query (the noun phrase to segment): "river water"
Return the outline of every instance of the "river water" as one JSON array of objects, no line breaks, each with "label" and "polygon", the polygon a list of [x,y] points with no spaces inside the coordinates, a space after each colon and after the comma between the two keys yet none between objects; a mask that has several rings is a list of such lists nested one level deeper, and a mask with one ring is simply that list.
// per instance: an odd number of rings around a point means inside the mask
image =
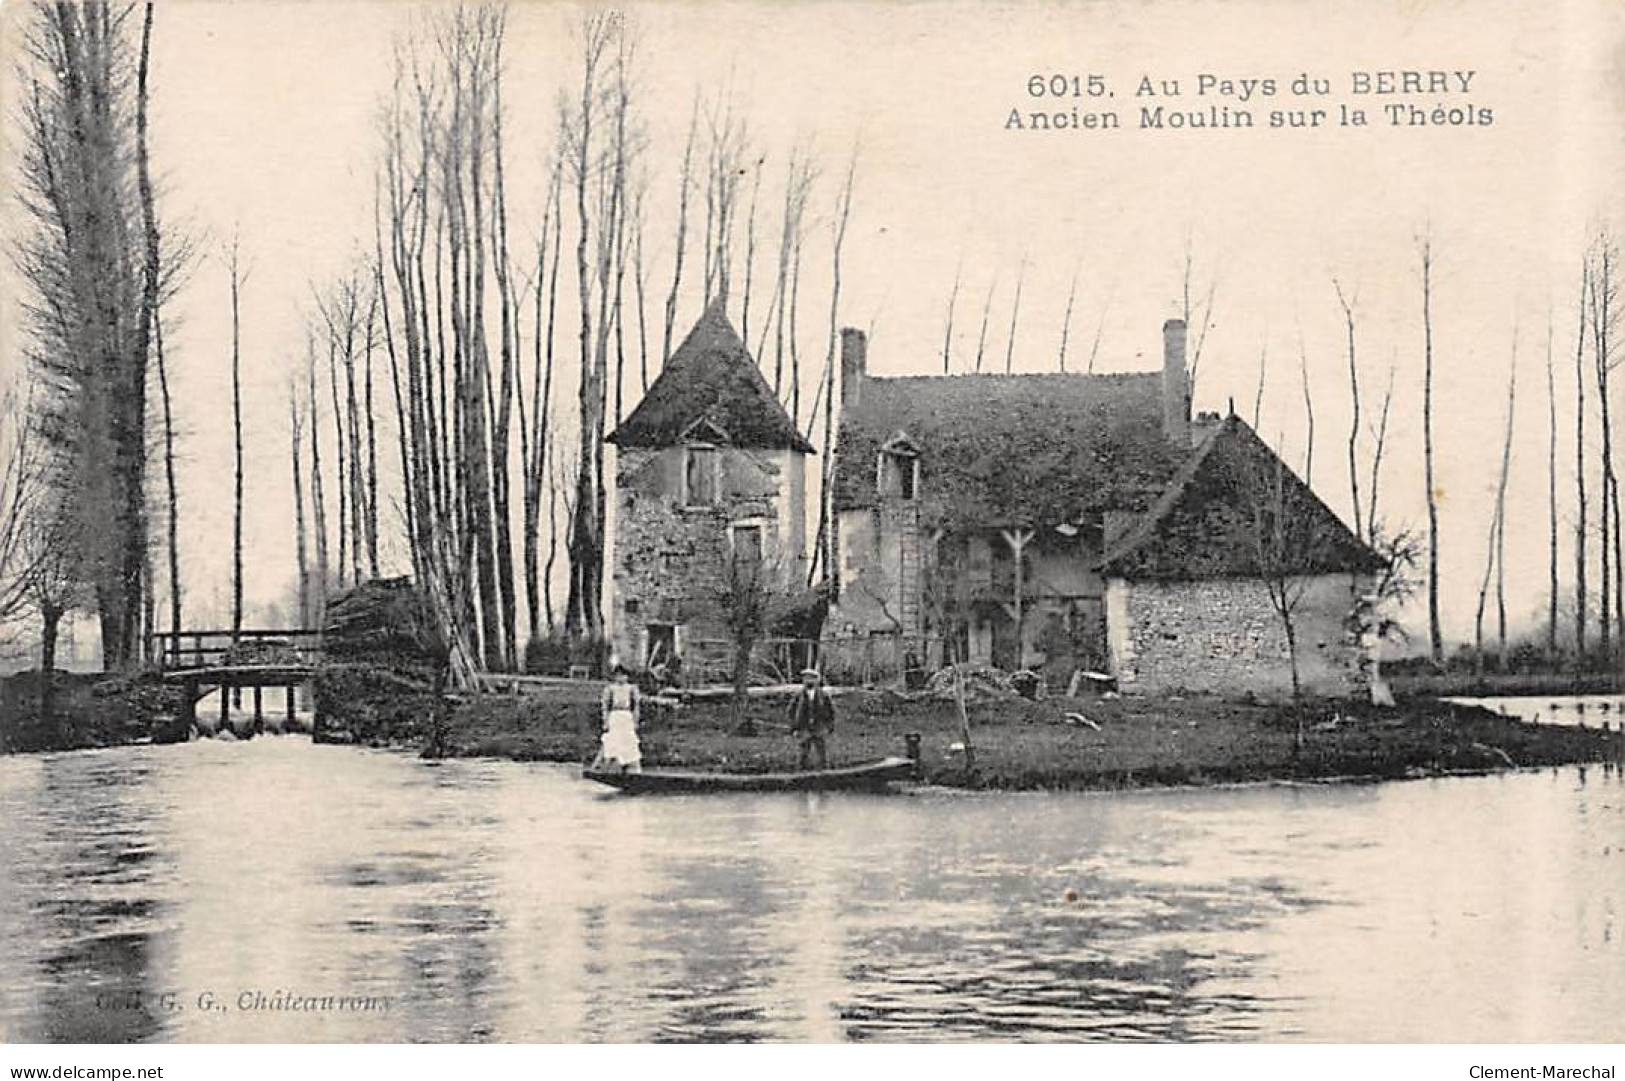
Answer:
[{"label": "river water", "polygon": [[290,737],[0,758],[0,1037],[8,1041],[538,1041],[1048,1039],[1391,1041],[1617,1041],[1625,1038],[1625,779],[1603,766],[1374,785],[1278,786],[1104,794],[916,794],[631,798],[598,792],[567,767],[488,761],[427,763],[402,754],[318,745]]}]

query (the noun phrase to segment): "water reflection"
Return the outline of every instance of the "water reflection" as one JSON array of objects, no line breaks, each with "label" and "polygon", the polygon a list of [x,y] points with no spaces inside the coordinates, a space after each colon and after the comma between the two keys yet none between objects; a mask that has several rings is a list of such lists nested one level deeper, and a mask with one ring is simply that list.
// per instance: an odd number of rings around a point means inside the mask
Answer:
[{"label": "water reflection", "polygon": [[[1565,770],[1372,786],[1284,787],[1126,794],[841,796],[638,799],[599,795],[565,768],[492,762],[424,763],[406,756],[314,745],[295,737],[0,759],[0,861],[0,1035],[8,1040],[551,1041],[1012,1039],[1619,1040],[1625,1033],[1616,1005],[1625,993],[1625,782],[1615,770]],[[334,995],[368,1007],[273,1008]]]}]

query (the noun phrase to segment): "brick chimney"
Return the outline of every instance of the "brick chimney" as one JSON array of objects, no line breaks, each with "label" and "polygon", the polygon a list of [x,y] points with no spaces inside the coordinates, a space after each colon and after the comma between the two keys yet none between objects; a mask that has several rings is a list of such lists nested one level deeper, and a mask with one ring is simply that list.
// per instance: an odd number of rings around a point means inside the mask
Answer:
[{"label": "brick chimney", "polygon": [[1165,437],[1173,444],[1183,447],[1190,445],[1190,405],[1186,366],[1187,327],[1182,319],[1169,319],[1163,325],[1164,359],[1162,378],[1163,428]]},{"label": "brick chimney", "polygon": [[863,382],[867,375],[866,362],[866,334],[861,330],[847,326],[841,330],[841,399],[843,407],[851,407],[859,401]]}]

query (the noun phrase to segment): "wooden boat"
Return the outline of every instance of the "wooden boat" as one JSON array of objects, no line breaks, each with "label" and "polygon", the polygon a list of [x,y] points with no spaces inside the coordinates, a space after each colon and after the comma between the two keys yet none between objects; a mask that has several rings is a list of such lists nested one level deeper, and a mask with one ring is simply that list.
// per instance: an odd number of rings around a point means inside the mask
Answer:
[{"label": "wooden boat", "polygon": [[879,790],[893,782],[907,780],[913,775],[914,765],[908,758],[888,757],[878,761],[817,771],[762,773],[715,773],[658,769],[639,772],[584,769],[584,778],[619,789],[630,794],[862,790]]}]

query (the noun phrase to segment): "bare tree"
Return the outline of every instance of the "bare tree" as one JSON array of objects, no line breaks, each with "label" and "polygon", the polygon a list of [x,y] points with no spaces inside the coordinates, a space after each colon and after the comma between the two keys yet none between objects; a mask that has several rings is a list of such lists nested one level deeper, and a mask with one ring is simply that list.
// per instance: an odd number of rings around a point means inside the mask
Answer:
[{"label": "bare tree", "polygon": [[737,727],[744,721],[744,706],[747,699],[751,661],[757,644],[767,633],[787,602],[783,572],[775,561],[762,557],[748,558],[741,552],[728,553],[717,598],[732,649],[732,676],[734,721]]},{"label": "bare tree", "polygon": [[1347,444],[1348,472],[1352,507],[1352,520],[1357,536],[1362,539],[1366,536],[1362,522],[1362,512],[1358,465],[1358,444],[1360,435],[1361,401],[1356,354],[1356,322],[1353,308],[1358,299],[1346,296],[1340,281],[1334,275],[1333,284],[1345,321],[1351,409],[1350,432]]},{"label": "bare tree", "polygon": [[1560,579],[1559,570],[1559,525],[1557,483],[1557,412],[1553,348],[1553,326],[1552,311],[1548,305],[1545,359],[1545,367],[1548,407],[1548,444],[1547,467],[1548,495],[1549,559],[1548,571],[1549,579],[1546,652],[1549,663],[1554,663],[1559,654],[1558,631]]},{"label": "bare tree", "polygon": [[1514,327],[1512,361],[1509,368],[1506,431],[1496,496],[1491,512],[1484,572],[1479,591],[1475,619],[1475,669],[1481,673],[1484,667],[1483,622],[1492,573],[1495,577],[1498,618],[1499,642],[1498,660],[1504,662],[1506,646],[1505,581],[1504,564],[1505,499],[1511,459],[1516,387],[1516,329]]},{"label": "bare tree", "polygon": [[1007,342],[1006,363],[1005,371],[1008,375],[1013,369],[1013,357],[1026,265],[1026,258],[1024,254],[1019,262],[1014,299],[1012,304],[1011,319]]},{"label": "bare tree", "polygon": [[1331,537],[1307,487],[1290,476],[1278,456],[1261,454],[1237,463],[1235,482],[1239,492],[1251,571],[1264,586],[1271,606],[1280,621],[1287,645],[1293,698],[1301,697],[1297,627],[1297,610],[1307,593]]},{"label": "bare tree", "polygon": [[[541,636],[539,557],[540,502],[544,480],[548,482],[551,501],[552,393],[558,274],[562,237],[560,210],[560,167],[556,158],[550,180],[536,257],[531,397],[528,415],[523,387],[518,395],[522,469],[522,535],[528,624],[532,638]],[[551,603],[549,599],[546,625],[552,625]]]},{"label": "bare tree", "polygon": [[964,268],[964,261],[954,266],[954,287],[948,291],[948,316],[943,320],[942,331],[942,374],[947,375],[953,355],[954,341],[954,308],[959,302],[959,285],[960,275]]},{"label": "bare tree", "polygon": [[835,548],[835,520],[833,504],[834,468],[836,449],[834,443],[834,416],[844,387],[837,390],[836,360],[839,337],[839,314],[843,246],[851,215],[859,148],[854,145],[842,188],[837,198],[832,251],[832,281],[827,345],[823,379],[824,385],[823,467],[821,471],[819,529],[819,557],[814,565],[822,567],[826,576],[834,581],[838,575],[831,559]]},{"label": "bare tree", "polygon": [[1252,417],[1252,425],[1256,431],[1260,425],[1262,403],[1266,382],[1268,348],[1267,341],[1260,346],[1257,382],[1256,386]]},{"label": "bare tree", "polygon": [[756,257],[756,234],[757,212],[761,183],[764,171],[765,155],[756,154],[749,170],[752,174],[751,195],[748,207],[746,234],[745,275],[742,301],[740,333],[742,340],[749,342],[751,297]]},{"label": "bare tree", "polygon": [[748,124],[743,116],[736,112],[733,89],[730,82],[706,110],[708,175],[706,190],[707,243],[705,253],[704,301],[708,305],[714,296],[731,299],[734,234],[740,179],[746,171],[744,164],[750,157]]},{"label": "bare tree", "polygon": [[[576,198],[577,234],[576,264],[580,314],[579,448],[574,512],[569,545],[571,576],[565,623],[568,632],[597,641],[602,637],[601,587],[605,546],[604,533],[606,510],[602,445],[608,344],[611,331],[609,291],[625,208],[626,179],[631,145],[626,137],[629,126],[632,44],[622,17],[594,13],[582,20],[581,90],[566,123],[568,164]],[[610,128],[605,157],[593,137],[599,118]],[[612,65],[609,88],[602,83],[605,62]],[[596,192],[596,217],[588,208],[588,192]],[[596,258],[589,263],[589,249],[596,240]]]},{"label": "bare tree", "polygon": [[288,393],[291,453],[291,475],[294,497],[297,586],[300,628],[311,627],[311,605],[302,461],[303,419],[296,386],[290,382]]},{"label": "bare tree", "polygon": [[1075,267],[1069,287],[1068,295],[1063,317],[1063,323],[1058,352],[1058,371],[1066,372],[1066,358],[1069,335],[1075,299],[1078,276],[1081,265],[1081,259]]},{"label": "bare tree", "polygon": [[166,358],[163,341],[161,314],[154,321],[155,355],[163,415],[163,433],[167,518],[166,546],[171,644],[178,656],[180,631],[182,626],[182,591],[179,566],[179,508],[178,487],[175,464],[175,424],[173,416]]},{"label": "bare tree", "polygon": [[1601,576],[1598,611],[1599,645],[1605,658],[1612,658],[1616,615],[1625,620],[1625,581],[1621,581],[1620,540],[1618,536],[1617,480],[1614,472],[1609,376],[1616,363],[1612,338],[1612,324],[1617,320],[1615,266],[1617,260],[1614,243],[1605,231],[1594,241],[1588,298],[1589,317],[1601,434],[1599,464],[1601,507],[1599,515]]},{"label": "bare tree", "polygon": [[990,281],[982,315],[974,370],[978,373],[982,371],[987,331],[992,301],[997,281],[996,277]]},{"label": "bare tree", "polygon": [[672,283],[665,306],[665,320],[662,364],[670,359],[678,297],[681,283],[685,252],[689,202],[693,181],[692,163],[700,115],[700,97],[697,89],[691,109],[691,114],[679,178],[679,198],[674,250],[674,266]]},{"label": "bare tree", "polygon": [[1443,641],[1439,607],[1439,536],[1437,494],[1434,472],[1433,407],[1433,363],[1432,276],[1434,256],[1431,233],[1424,233],[1418,240],[1418,253],[1421,273],[1424,344],[1423,426],[1425,495],[1428,517],[1428,606],[1430,657],[1435,666],[1443,665]]},{"label": "bare tree", "polygon": [[1517,327],[1514,325],[1509,367],[1506,427],[1496,501],[1496,551],[1495,555],[1497,572],[1496,588],[1498,649],[1498,661],[1505,664],[1507,649],[1506,573],[1506,500],[1513,444],[1516,390],[1517,358]]},{"label": "bare tree", "polygon": [[1306,420],[1306,436],[1304,482],[1312,485],[1313,469],[1313,457],[1315,445],[1315,417],[1307,363],[1306,351],[1300,329],[1299,339],[1300,373]]},{"label": "bare tree", "polygon": [[320,444],[320,399],[317,393],[316,360],[313,335],[307,333],[306,380],[306,401],[311,451],[310,474],[314,537],[315,581],[311,601],[313,626],[321,626],[325,617],[327,594],[330,585],[328,536]]},{"label": "bare tree", "polygon": [[145,4],[137,76],[136,147],[137,179],[145,245],[145,264],[143,270],[143,323],[149,328],[155,356],[162,409],[167,513],[167,556],[171,643],[178,651],[182,617],[178,540],[178,489],[176,477],[174,421],[162,332],[161,310],[164,264],[151,170],[148,134],[151,41],[155,6],[150,2]]},{"label": "bare tree", "polygon": [[75,565],[88,579],[99,617],[105,665],[117,669],[139,664],[148,575],[146,402],[148,366],[164,267],[151,264],[156,256],[145,134],[150,17],[142,22],[139,52],[131,19],[135,5],[78,5],[37,1],[25,18],[19,46],[17,185],[24,216],[14,261],[24,293],[22,316],[24,356],[45,390],[33,403],[43,416],[42,436],[64,448],[62,507],[87,549]]},{"label": "bare tree", "polygon": [[1583,264],[1580,291],[1576,306],[1578,322],[1575,352],[1576,412],[1575,474],[1577,493],[1575,528],[1575,664],[1583,667],[1587,653],[1587,543],[1589,522],[1586,485],[1585,425],[1586,403],[1584,360],[1587,301],[1590,285],[1591,268],[1588,260]]},{"label": "bare tree", "polygon": [[1195,283],[1194,237],[1187,231],[1185,246],[1182,279],[1182,314],[1186,325],[1192,332],[1189,371],[1189,393],[1194,395],[1208,333],[1212,329],[1218,280],[1216,271],[1209,276],[1205,289],[1199,296],[1193,295],[1193,289],[1201,289]]},{"label": "bare tree", "polygon": [[237,646],[242,626],[243,602],[243,513],[244,467],[241,378],[240,323],[240,293],[247,277],[240,263],[240,240],[235,234],[224,255],[229,282],[232,331],[231,358],[234,452],[232,623],[232,644]]},{"label": "bare tree", "polygon": [[1110,311],[1112,297],[1109,293],[1100,313],[1085,369],[1086,374],[1093,374],[1097,360],[1107,318]]},{"label": "bare tree", "polygon": [[1370,468],[1369,495],[1365,536],[1372,545],[1378,537],[1380,520],[1378,512],[1383,459],[1394,387],[1397,365],[1391,362],[1386,383],[1378,421],[1371,431],[1373,442],[1373,451]]}]

